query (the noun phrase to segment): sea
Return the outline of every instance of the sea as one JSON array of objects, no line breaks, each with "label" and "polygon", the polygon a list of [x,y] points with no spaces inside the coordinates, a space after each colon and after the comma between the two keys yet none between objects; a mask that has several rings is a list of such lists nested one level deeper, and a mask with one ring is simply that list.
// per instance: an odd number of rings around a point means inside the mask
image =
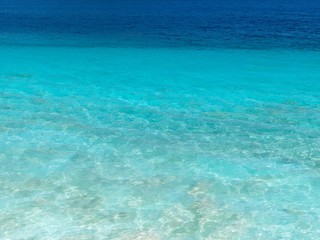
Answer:
[{"label": "sea", "polygon": [[278,240],[283,239],[303,240],[320,239],[320,2],[315,0],[242,0],[118,0],[73,0],[67,1],[55,0],[0,0],[0,239],[7,240],[200,240]]}]

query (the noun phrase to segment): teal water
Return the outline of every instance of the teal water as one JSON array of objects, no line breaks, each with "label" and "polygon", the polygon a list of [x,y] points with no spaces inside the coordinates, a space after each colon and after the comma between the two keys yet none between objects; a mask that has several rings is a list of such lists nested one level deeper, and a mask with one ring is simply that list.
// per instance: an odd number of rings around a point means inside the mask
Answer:
[{"label": "teal water", "polygon": [[250,239],[319,239],[320,232],[320,52],[308,50],[243,50],[217,49],[207,50],[160,48],[134,48],[24,47],[2,46],[0,70],[0,239]]}]

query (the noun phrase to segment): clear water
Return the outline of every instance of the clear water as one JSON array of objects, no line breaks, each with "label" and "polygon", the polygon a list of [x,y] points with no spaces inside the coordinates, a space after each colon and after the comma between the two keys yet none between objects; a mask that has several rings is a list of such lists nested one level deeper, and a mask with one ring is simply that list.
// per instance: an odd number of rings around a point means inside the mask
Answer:
[{"label": "clear water", "polygon": [[[314,35],[308,37],[301,31],[302,42],[298,38],[279,39],[268,37],[261,42],[252,36],[240,41],[236,32],[226,35],[226,29],[208,31],[217,38],[211,38],[202,45],[186,44],[188,37],[181,37],[183,42],[165,37],[166,41],[156,38],[161,28],[132,29],[121,37],[114,32],[108,38],[106,34],[84,33],[87,26],[75,25],[81,29],[81,35],[66,34],[58,23],[54,24],[56,31],[50,28],[40,32],[41,23],[34,31],[23,27],[23,20],[10,20],[13,10],[8,6],[0,15],[9,23],[1,27],[0,52],[0,239],[221,239],[318,239],[320,235],[320,56],[316,42],[317,25],[312,23]],[[194,31],[196,41],[202,41],[201,33]],[[229,37],[223,45],[218,33]],[[203,14],[194,17],[204,22]],[[296,21],[302,20],[304,15],[298,14]],[[278,27],[283,34],[287,26]],[[287,8],[289,18],[294,15]],[[236,46],[244,41],[242,49]],[[312,16],[312,8],[306,18]],[[218,10],[218,15],[227,11]],[[33,23],[29,18],[25,24]]]}]

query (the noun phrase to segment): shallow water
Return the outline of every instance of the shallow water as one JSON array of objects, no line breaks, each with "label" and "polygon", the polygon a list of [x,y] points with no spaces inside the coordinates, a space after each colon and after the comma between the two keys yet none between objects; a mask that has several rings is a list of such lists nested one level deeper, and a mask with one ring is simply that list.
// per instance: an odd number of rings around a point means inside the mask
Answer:
[{"label": "shallow water", "polygon": [[146,1],[142,0],[100,1],[70,0],[66,3],[59,0],[0,0],[0,239],[75,239],[116,239],[120,240],[157,239],[179,240],[208,239],[319,239],[320,233],[320,48],[319,1],[286,0],[210,1],[181,0]]},{"label": "shallow water", "polygon": [[221,49],[207,50],[160,48],[126,48],[32,47],[2,46],[0,50],[2,59],[0,67],[0,239],[317,239],[320,233],[320,170],[320,52],[303,50],[235,50]]}]

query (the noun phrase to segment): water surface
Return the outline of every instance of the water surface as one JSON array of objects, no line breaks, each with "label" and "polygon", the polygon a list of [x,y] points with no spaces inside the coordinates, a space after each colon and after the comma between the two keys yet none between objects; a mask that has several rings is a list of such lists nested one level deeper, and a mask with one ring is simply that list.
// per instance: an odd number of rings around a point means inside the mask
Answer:
[{"label": "water surface", "polygon": [[320,58],[316,6],[276,4],[249,5],[253,11],[240,4],[234,6],[200,5],[190,1],[182,9],[180,4],[164,5],[135,5],[131,8],[120,4],[102,8],[64,7],[34,4],[35,8],[13,7],[8,3],[0,11],[1,24],[0,29],[0,206],[0,239],[318,239],[320,232],[320,171]]}]

